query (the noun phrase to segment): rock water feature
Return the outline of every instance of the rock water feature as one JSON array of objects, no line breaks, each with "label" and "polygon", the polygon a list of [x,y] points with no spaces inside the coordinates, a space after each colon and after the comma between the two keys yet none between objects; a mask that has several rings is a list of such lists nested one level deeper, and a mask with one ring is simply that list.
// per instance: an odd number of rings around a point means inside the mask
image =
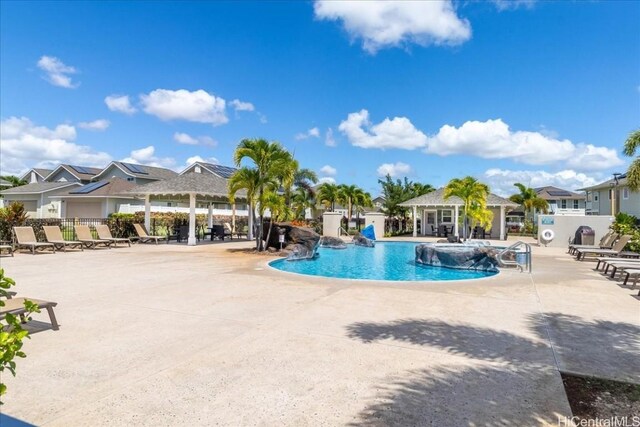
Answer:
[{"label": "rock water feature", "polygon": [[336,237],[324,236],[323,235],[320,239],[319,244],[320,247],[334,249],[346,249],[347,247],[346,243],[341,239]]},{"label": "rock water feature", "polygon": [[267,247],[272,247],[280,250],[279,236],[284,235],[284,241],[281,246],[289,253],[287,259],[291,260],[312,259],[317,256],[316,252],[319,245],[320,235],[310,228],[294,226],[290,223],[280,223],[272,225],[273,227]]},{"label": "rock water feature", "polygon": [[375,247],[375,241],[364,236],[360,233],[358,231],[353,237],[353,242],[356,246],[371,247]]},{"label": "rock water feature", "polygon": [[496,249],[486,246],[438,244],[427,243],[417,245],[415,249],[415,262],[419,265],[437,266],[456,269],[472,270],[492,272],[497,272],[499,263],[496,257],[498,253]]}]

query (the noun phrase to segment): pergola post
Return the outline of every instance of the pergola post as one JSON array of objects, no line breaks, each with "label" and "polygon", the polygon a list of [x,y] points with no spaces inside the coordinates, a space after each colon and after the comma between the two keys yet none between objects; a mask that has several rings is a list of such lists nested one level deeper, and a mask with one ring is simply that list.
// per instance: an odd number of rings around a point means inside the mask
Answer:
[{"label": "pergola post", "polygon": [[210,202],[208,206],[208,212],[207,223],[209,228],[211,229],[213,226],[213,202]]},{"label": "pergola post", "polygon": [[152,230],[150,228],[151,223],[150,219],[150,212],[151,208],[150,201],[150,195],[146,195],[145,198],[145,214],[144,219],[145,227],[148,233],[153,234],[154,234]]},{"label": "pergola post", "polygon": [[196,245],[195,227],[196,217],[196,195],[193,193],[189,193],[189,205],[190,209],[189,216],[189,228],[188,245],[191,246]]},{"label": "pergola post", "polygon": [[417,237],[417,205],[414,205],[413,208],[413,237]]},{"label": "pergola post", "polygon": [[[459,225],[458,227],[459,219],[459,206],[455,204],[454,209],[454,235],[455,237],[459,237]],[[466,235],[466,230],[463,230],[463,235]],[[466,229],[466,225],[463,225],[463,228]]]},{"label": "pergola post", "polygon": [[500,206],[500,240],[505,240],[505,206]]},{"label": "pergola post", "polygon": [[236,232],[236,204],[234,203],[232,203],[232,225],[231,223],[232,228],[232,232]]}]

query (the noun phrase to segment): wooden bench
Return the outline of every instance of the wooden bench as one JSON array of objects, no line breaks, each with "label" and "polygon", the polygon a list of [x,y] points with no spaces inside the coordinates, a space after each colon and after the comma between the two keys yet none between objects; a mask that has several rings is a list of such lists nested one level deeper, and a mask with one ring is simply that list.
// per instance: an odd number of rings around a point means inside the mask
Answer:
[{"label": "wooden bench", "polygon": [[24,301],[28,300],[37,305],[39,309],[46,309],[49,315],[53,331],[60,329],[53,310],[53,307],[57,306],[58,303],[28,298],[21,298],[12,298],[3,301],[5,305],[0,308],[0,319],[4,319],[8,313],[21,316],[27,313],[27,312],[24,306]]}]

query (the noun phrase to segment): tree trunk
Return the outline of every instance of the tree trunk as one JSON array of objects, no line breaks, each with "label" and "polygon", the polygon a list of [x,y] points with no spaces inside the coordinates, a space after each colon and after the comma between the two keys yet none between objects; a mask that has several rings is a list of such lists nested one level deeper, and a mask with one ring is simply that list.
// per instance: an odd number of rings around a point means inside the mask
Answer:
[{"label": "tree trunk", "polygon": [[264,219],[263,216],[264,214],[262,204],[261,206],[263,199],[263,189],[261,186],[259,193],[259,203],[260,221],[258,225],[258,229],[256,247],[258,251],[262,251],[263,249],[262,243],[263,239],[263,223]]},{"label": "tree trunk", "polygon": [[274,217],[273,212],[272,212],[269,224],[269,228],[266,239],[267,245],[267,247],[270,241],[271,232],[273,227],[273,219]]}]

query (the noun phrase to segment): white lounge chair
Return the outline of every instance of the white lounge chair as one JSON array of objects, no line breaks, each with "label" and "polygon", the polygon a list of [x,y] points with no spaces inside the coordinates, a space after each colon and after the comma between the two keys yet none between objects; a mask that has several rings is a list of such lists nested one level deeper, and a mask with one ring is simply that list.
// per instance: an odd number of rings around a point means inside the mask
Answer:
[{"label": "white lounge chair", "polygon": [[40,250],[51,249],[54,254],[55,252],[55,247],[52,243],[38,242],[32,227],[24,226],[19,227],[13,227],[13,231],[16,239],[17,244],[17,248],[26,248],[30,249],[31,253],[35,255],[36,250]]},{"label": "white lounge chair", "polygon": [[61,249],[66,252],[66,247],[75,248],[79,248],[83,251],[83,243],[79,241],[69,241],[65,240],[62,234],[61,229],[57,226],[43,226],[44,233],[48,242],[53,244],[56,249]]}]

